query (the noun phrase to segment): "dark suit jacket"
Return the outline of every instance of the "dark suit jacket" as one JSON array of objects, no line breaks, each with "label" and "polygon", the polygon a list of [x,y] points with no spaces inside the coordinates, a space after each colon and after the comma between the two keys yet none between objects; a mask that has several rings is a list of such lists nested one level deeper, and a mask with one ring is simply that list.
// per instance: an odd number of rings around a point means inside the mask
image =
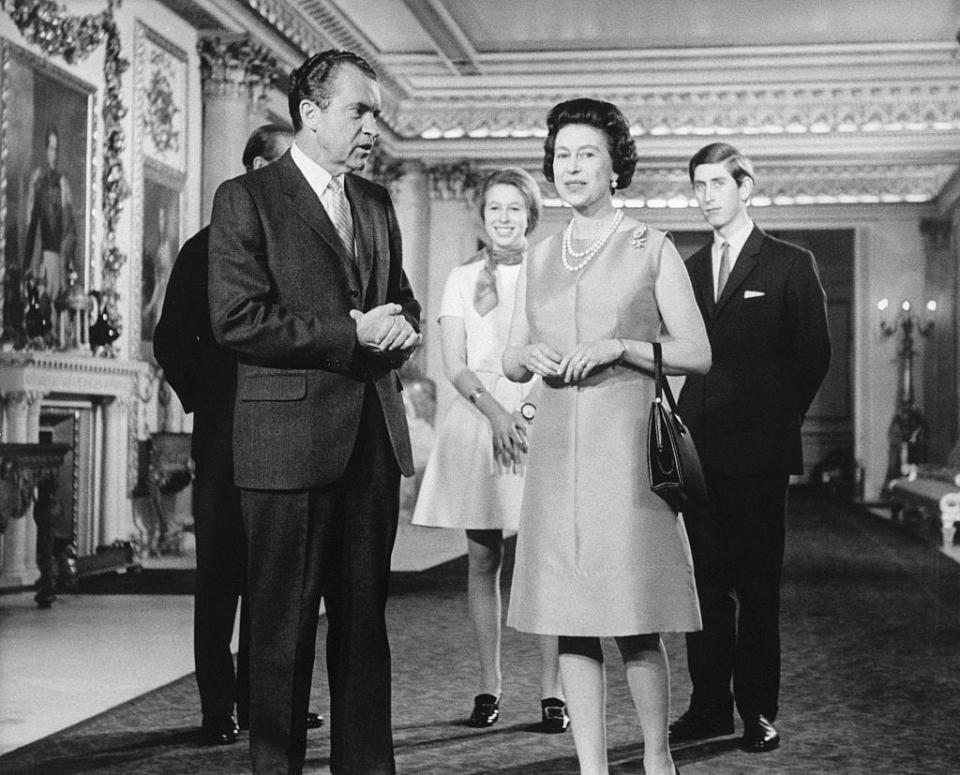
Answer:
[{"label": "dark suit jacket", "polygon": [[808,250],[771,237],[755,226],[741,252],[720,298],[714,305],[710,244],[688,258],[687,267],[712,348],[712,369],[704,376],[687,376],[677,408],[690,430],[705,467],[718,473],[737,476],[802,473],[801,422],[826,373],[831,352],[826,313],[826,299],[814,257]]},{"label": "dark suit jacket", "polygon": [[246,489],[299,490],[326,486],[342,474],[355,444],[365,389],[369,383],[376,389],[400,471],[412,476],[413,465],[396,359],[360,348],[350,310],[366,310],[389,301],[400,304],[412,325],[419,331],[419,308],[402,269],[400,231],[388,191],[355,175],[346,175],[345,188],[353,214],[358,256],[348,256],[326,212],[288,152],[273,164],[223,183],[215,194],[210,235],[209,299],[212,328],[218,341],[237,354],[239,362],[234,434],[235,482]]},{"label": "dark suit jacket", "polygon": [[[210,413],[230,431],[236,382],[236,356],[216,343],[210,323],[207,288],[209,227],[205,227],[185,243],[179,253],[169,278],[161,315],[153,335],[154,354],[164,371],[164,376],[188,413],[196,411],[197,419],[202,425]],[[205,442],[205,434],[195,426],[193,438],[194,457]]]}]

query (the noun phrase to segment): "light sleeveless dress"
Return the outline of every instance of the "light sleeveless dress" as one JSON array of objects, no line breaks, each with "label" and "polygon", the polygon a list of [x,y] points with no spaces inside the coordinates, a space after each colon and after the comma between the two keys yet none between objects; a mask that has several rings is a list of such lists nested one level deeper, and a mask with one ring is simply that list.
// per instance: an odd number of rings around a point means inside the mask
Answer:
[{"label": "light sleeveless dress", "polygon": [[[573,386],[548,378],[541,385],[533,438],[528,461],[507,624],[525,632],[574,636],[616,636],[669,631],[694,631],[702,628],[689,545],[682,518],[650,491],[646,455],[648,414],[654,391],[652,375],[629,366],[612,364]],[[635,246],[633,228],[617,231],[590,264],[578,272],[569,272],[561,262],[561,234],[547,239],[529,250],[527,271],[517,291],[523,297],[532,342],[543,341],[561,353],[570,352],[577,343],[612,338],[653,341],[661,335],[661,319],[653,291],[662,252],[676,251],[664,232],[650,229],[643,247]]]},{"label": "light sleeveless dress", "polygon": [[[522,468],[516,472],[504,470],[494,459],[490,423],[478,409],[457,393],[442,422],[425,470],[412,520],[414,525],[468,529],[495,529],[513,532],[517,530],[523,487]],[[467,365],[478,377],[486,390],[509,411],[517,410],[535,386],[535,382],[520,384],[511,382],[503,375],[501,357],[508,337],[518,281],[525,263],[497,266],[498,305],[484,316],[479,315],[473,305],[474,289],[483,261],[474,261],[453,269],[447,280],[438,317],[451,316],[463,319],[466,336]]]}]

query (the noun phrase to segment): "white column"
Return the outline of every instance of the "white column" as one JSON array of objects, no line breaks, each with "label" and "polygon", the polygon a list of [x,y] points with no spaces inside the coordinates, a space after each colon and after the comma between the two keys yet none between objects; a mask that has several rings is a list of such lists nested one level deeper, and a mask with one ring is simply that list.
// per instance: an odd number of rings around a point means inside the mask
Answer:
[{"label": "white column", "polygon": [[444,376],[439,325],[436,319],[447,277],[452,269],[476,252],[479,235],[476,215],[470,203],[462,198],[435,198],[431,204],[430,257],[428,283],[425,306],[427,312],[425,329],[426,375],[436,381],[438,392],[437,417],[442,418],[454,395],[452,387]]},{"label": "white column", "polygon": [[131,453],[130,446],[130,417],[131,399],[122,397],[109,400],[105,405],[104,420],[104,457],[100,527],[98,545],[108,545],[118,539],[125,540],[130,537],[124,530],[126,523],[130,521],[131,506],[128,494],[128,458]]},{"label": "white column", "polygon": [[279,75],[276,58],[264,47],[254,42],[246,34],[232,35],[219,33],[199,40],[203,90],[202,222],[209,222],[215,192],[222,182],[243,172],[242,153],[254,122],[260,123],[266,93],[275,83]]},{"label": "white column", "polygon": [[[35,560],[36,527],[32,520],[32,503],[23,515],[8,522],[3,538],[0,571],[0,588],[24,586],[34,583],[39,574]],[[39,413],[43,393],[16,391],[3,396],[9,443],[36,443],[39,439]]]},{"label": "white column", "polygon": [[422,162],[412,162],[405,166],[403,175],[392,187],[395,207],[402,234],[404,269],[416,296],[421,303],[424,319],[428,316],[427,303],[429,268],[429,253],[431,214],[431,203],[428,176]]}]

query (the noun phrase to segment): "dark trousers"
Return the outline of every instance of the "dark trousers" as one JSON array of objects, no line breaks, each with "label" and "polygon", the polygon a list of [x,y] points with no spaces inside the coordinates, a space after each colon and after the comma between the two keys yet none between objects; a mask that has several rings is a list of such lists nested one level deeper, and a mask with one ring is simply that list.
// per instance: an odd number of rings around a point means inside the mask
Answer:
[{"label": "dark trousers", "polygon": [[391,775],[395,772],[391,721],[391,664],[385,617],[391,554],[396,534],[399,505],[399,472],[376,393],[368,386],[356,445],[342,477],[328,487],[301,492],[241,491],[242,505],[248,533],[248,577],[251,611],[251,678],[250,743],[254,774],[301,774],[307,745],[305,724],[312,678],[320,601],[324,600],[328,624],[326,652],[330,694],[330,770],[336,775]]},{"label": "dark trousers", "polygon": [[711,511],[690,514],[686,526],[691,545],[704,630],[686,636],[688,665],[693,685],[691,711],[715,715],[731,714],[734,701],[742,718],[760,713],[774,721],[778,712],[780,677],[780,640],[779,631],[780,587],[784,546],[787,475],[768,477],[726,477],[707,472],[707,482],[715,501]]},{"label": "dark trousers", "polygon": [[[248,666],[249,636],[248,607],[245,593],[246,579],[246,541],[240,509],[240,492],[233,482],[230,417],[220,417],[220,423],[198,411],[194,431],[195,437],[194,454],[196,465],[194,514],[197,558],[194,623],[194,650],[197,682],[204,716],[220,717],[233,714],[235,703],[240,718],[246,716],[249,694]],[[236,674],[230,647],[238,601],[242,604]]]}]

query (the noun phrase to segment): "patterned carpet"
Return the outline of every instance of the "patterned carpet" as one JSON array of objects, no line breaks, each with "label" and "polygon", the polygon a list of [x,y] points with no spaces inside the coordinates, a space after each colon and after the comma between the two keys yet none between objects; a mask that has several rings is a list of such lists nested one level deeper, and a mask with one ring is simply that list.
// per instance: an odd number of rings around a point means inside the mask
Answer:
[{"label": "patterned carpet", "polygon": [[[684,775],[839,773],[948,774],[960,770],[960,567],[928,543],[874,517],[803,495],[792,496],[783,595],[783,691],[779,726],[784,742],[779,751],[755,756],[738,751],[735,737],[679,747],[674,753]],[[463,726],[474,692],[475,663],[465,605],[465,561],[460,559],[423,573],[395,574],[389,613],[395,668],[394,700],[397,761],[402,775],[577,774],[572,735],[544,736],[533,728],[539,714],[535,639],[505,629],[503,651],[505,681],[501,723],[486,731]],[[249,773],[246,740],[228,748],[204,748],[197,744],[198,711],[192,675],[0,758],[0,773],[130,775]],[[618,656],[608,647],[608,719],[612,774],[642,773],[639,733]],[[681,636],[666,636],[674,680],[674,716],[685,708],[689,689]],[[307,773],[327,773],[327,731],[310,732]],[[327,692],[322,662],[318,661],[311,707],[325,712]]]}]

